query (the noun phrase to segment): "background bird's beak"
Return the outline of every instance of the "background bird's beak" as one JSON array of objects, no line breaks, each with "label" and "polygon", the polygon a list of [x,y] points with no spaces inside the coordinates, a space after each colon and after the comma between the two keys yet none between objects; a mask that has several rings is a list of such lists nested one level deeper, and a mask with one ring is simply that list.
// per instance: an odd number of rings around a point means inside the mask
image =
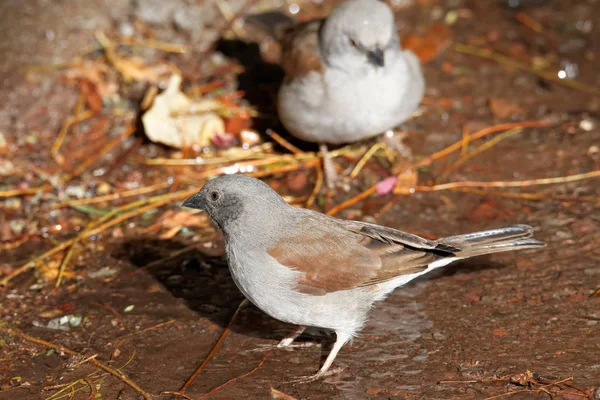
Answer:
[{"label": "background bird's beak", "polygon": [[384,66],[384,53],[382,49],[378,48],[375,49],[367,52],[367,56],[370,63],[377,66],[382,67]]},{"label": "background bird's beak", "polygon": [[201,210],[205,210],[205,205],[204,196],[201,196],[200,193],[197,193],[191,196],[183,202],[182,207],[184,207]]}]

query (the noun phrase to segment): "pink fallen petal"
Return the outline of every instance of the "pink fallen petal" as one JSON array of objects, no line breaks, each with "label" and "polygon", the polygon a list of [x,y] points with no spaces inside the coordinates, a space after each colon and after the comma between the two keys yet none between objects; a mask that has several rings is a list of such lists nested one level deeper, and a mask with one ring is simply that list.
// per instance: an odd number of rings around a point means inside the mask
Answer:
[{"label": "pink fallen petal", "polygon": [[380,196],[386,195],[387,194],[391,192],[394,188],[398,179],[397,176],[391,176],[381,181],[376,184],[376,193]]}]

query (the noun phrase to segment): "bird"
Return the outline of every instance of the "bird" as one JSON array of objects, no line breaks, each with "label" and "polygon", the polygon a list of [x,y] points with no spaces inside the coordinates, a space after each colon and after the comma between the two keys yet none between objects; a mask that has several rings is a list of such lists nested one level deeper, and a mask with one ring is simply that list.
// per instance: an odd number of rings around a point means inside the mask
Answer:
[{"label": "bird", "polygon": [[275,319],[299,326],[294,332],[279,343],[278,347],[288,347],[308,326],[335,330],[336,340],[322,367],[313,376],[300,378],[304,382],[318,379],[326,375],[340,349],[360,331],[374,303],[383,300],[390,292],[420,276],[459,260],[475,256],[513,250],[543,247],[544,243],[533,238],[533,229],[527,225],[517,225],[432,240],[391,228],[369,223],[335,218],[312,210],[290,206],[275,190],[261,180],[243,174],[222,175],[209,181],[195,194],[184,201],[183,207],[206,211],[222,232],[226,243],[226,256],[230,272],[234,282],[247,299],[264,312]]},{"label": "bird", "polygon": [[329,186],[334,182],[336,173],[327,154],[327,144],[338,145],[360,141],[383,133],[399,125],[413,114],[423,98],[425,83],[418,58],[412,51],[402,49],[392,10],[385,2],[378,0],[349,0],[337,6],[327,18],[297,23],[292,18],[277,12],[269,12],[249,16],[245,19],[249,24],[260,27],[278,40],[281,46],[281,57],[280,64],[286,74],[277,95],[277,110],[280,122],[291,135],[304,141],[318,143],[323,154],[324,166]]}]

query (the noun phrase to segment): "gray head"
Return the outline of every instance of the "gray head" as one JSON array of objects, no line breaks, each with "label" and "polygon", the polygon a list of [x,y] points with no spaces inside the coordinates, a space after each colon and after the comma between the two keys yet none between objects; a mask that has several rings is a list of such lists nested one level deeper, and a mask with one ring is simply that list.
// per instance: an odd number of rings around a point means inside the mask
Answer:
[{"label": "gray head", "polygon": [[273,189],[260,180],[241,174],[219,176],[205,184],[200,191],[187,199],[181,206],[206,211],[219,227],[227,235],[231,234],[232,227],[240,224],[244,227],[255,227],[259,229],[269,222],[272,215],[283,212],[292,208]]},{"label": "gray head", "polygon": [[323,26],[321,34],[321,50],[327,63],[342,69],[348,69],[352,66],[361,66],[370,65],[376,67],[383,67],[389,53],[399,51],[399,41],[392,11],[382,0],[349,0],[336,8],[327,19]]}]

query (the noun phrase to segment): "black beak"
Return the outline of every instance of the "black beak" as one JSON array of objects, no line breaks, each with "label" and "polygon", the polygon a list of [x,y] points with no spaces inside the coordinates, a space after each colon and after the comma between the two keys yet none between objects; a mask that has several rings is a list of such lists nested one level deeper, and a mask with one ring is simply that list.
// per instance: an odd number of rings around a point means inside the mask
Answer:
[{"label": "black beak", "polygon": [[204,196],[199,193],[197,193],[191,196],[183,202],[182,207],[184,207],[201,210],[205,210],[205,205]]},{"label": "black beak", "polygon": [[379,67],[383,67],[385,62],[384,61],[384,53],[382,49],[378,48],[375,49],[367,52],[367,57],[370,63]]}]

